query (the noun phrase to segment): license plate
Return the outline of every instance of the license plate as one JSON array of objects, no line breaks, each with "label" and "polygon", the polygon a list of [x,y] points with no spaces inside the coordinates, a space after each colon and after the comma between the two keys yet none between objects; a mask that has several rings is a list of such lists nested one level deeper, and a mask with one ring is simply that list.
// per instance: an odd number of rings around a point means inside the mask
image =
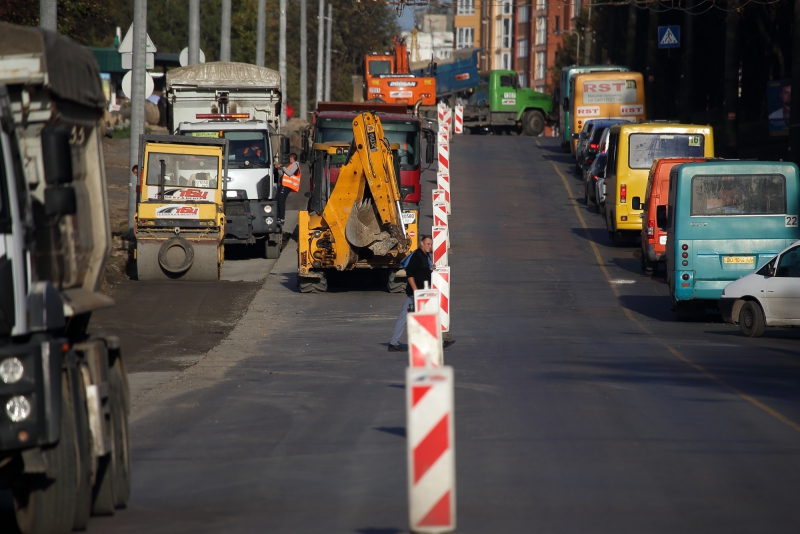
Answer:
[{"label": "license plate", "polygon": [[666,245],[667,241],[667,236],[664,235],[659,237],[659,244],[662,245]]},{"label": "license plate", "polygon": [[402,213],[402,220],[405,225],[414,224],[416,220],[416,216],[415,212],[411,212],[405,211],[403,212]]},{"label": "license plate", "polygon": [[755,263],[755,257],[751,256],[741,256],[737,257],[723,257],[723,264],[750,264]]},{"label": "license plate", "polygon": [[209,186],[210,181],[208,180],[196,180],[194,181],[194,185],[195,187],[204,188],[208,188]]}]

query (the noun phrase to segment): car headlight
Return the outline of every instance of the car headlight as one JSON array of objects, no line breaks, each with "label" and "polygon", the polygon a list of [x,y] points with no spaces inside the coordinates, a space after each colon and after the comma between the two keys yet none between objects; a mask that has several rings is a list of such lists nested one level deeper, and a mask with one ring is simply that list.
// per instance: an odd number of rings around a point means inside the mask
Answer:
[{"label": "car headlight", "polygon": [[31,407],[30,403],[26,397],[20,395],[10,398],[6,404],[5,409],[8,416],[14,423],[17,423],[26,420],[29,416],[31,412]]},{"label": "car headlight", "polygon": [[264,213],[268,214],[272,212],[273,209],[271,205],[265,205],[263,209],[264,211]]},{"label": "car headlight", "polygon": [[265,223],[268,225],[272,225],[274,221],[275,220],[271,217],[266,217],[265,219]]},{"label": "car headlight", "polygon": [[20,360],[15,357],[10,357],[0,362],[0,379],[7,384],[14,384],[20,380],[24,372],[24,368]]}]

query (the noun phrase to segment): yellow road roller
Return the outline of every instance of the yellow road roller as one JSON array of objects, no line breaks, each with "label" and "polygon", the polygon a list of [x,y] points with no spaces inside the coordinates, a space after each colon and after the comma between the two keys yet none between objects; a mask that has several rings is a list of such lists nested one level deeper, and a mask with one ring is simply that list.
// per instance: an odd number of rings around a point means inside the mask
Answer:
[{"label": "yellow road roller", "polygon": [[140,178],[139,197],[136,216],[136,266],[139,280],[220,280],[224,258],[223,240],[225,233],[224,198],[228,156],[228,141],[224,139],[198,138],[179,136],[141,135],[140,139],[139,174]]}]

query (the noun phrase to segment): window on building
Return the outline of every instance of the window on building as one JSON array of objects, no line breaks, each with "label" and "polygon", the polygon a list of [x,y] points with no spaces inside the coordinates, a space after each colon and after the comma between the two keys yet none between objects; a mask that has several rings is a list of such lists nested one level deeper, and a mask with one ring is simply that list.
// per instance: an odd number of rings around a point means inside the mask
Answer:
[{"label": "window on building", "polygon": [[458,0],[457,5],[457,15],[473,15],[475,12],[475,0]]},{"label": "window on building", "polygon": [[457,35],[456,48],[459,49],[465,48],[469,48],[474,46],[474,28],[470,27],[464,27],[460,28],[457,28]]},{"label": "window on building", "polygon": [[546,52],[537,52],[535,59],[535,79],[540,80],[545,79],[546,65]]},{"label": "window on building", "polygon": [[519,81],[520,87],[524,88],[527,87],[527,82],[526,75],[523,73],[519,73]]},{"label": "window on building", "polygon": [[507,14],[509,15],[513,13],[513,7],[512,0],[502,0],[502,14]]},{"label": "window on building", "polygon": [[545,92],[545,86],[541,85],[540,86],[536,86],[535,85],[534,90],[538,92],[543,93]]},{"label": "window on building", "polygon": [[536,21],[535,44],[538,45],[542,45],[546,44],[547,26],[547,17],[541,16],[543,17],[537,17]]},{"label": "window on building", "polygon": [[497,20],[497,48],[507,49],[511,48],[512,32],[512,19],[508,18]]},{"label": "window on building", "polygon": [[535,9],[538,10],[545,9],[546,7],[546,0],[536,0]]},{"label": "window on building", "polygon": [[512,67],[512,61],[511,63],[512,58],[510,52],[497,52],[497,64],[495,68],[503,70],[510,70]]},{"label": "window on building", "polygon": [[560,18],[559,16],[555,16],[555,22],[554,33],[558,34],[558,33],[560,30]]},{"label": "window on building", "polygon": [[521,39],[518,42],[517,58],[524,58],[528,57],[528,39]]},{"label": "window on building", "polygon": [[518,8],[518,14],[517,23],[527,23],[529,20],[529,6],[525,5]]}]

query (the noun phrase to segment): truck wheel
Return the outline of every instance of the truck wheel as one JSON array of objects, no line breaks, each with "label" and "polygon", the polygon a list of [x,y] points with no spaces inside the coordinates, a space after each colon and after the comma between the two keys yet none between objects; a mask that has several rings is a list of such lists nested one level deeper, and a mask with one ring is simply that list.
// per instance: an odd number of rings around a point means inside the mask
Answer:
[{"label": "truck wheel", "polygon": [[72,396],[75,407],[76,445],[78,453],[78,466],[77,470],[78,476],[76,495],[76,506],[73,524],[73,530],[83,531],[87,528],[92,506],[92,464],[93,460],[92,439],[87,410],[86,394],[81,372],[76,369],[73,382],[76,386]]},{"label": "truck wheel", "polygon": [[114,456],[114,478],[113,482],[114,494],[114,504],[116,508],[124,507],[128,502],[130,495],[130,474],[131,470],[130,457],[130,447],[128,431],[128,420],[126,394],[127,377],[122,359],[119,355],[109,370],[109,383],[111,391],[111,414],[113,422]]},{"label": "truck wheel", "polygon": [[328,285],[327,279],[323,272],[321,273],[321,278],[311,277],[298,277],[298,286],[301,293],[326,293]]},{"label": "truck wheel", "polygon": [[748,337],[759,337],[763,334],[765,326],[765,321],[763,311],[758,303],[751,301],[747,301],[742,307],[739,314],[739,324],[742,334]]},{"label": "truck wheel", "polygon": [[543,116],[539,111],[533,110],[529,110],[524,113],[522,122],[524,133],[529,136],[538,136],[544,131],[545,121]]},{"label": "truck wheel", "polygon": [[[93,499],[92,513],[95,515],[113,515],[115,510],[114,499],[115,494],[114,487],[114,460],[115,454],[113,438],[112,441],[112,450],[107,454],[98,458],[95,484],[93,494]],[[116,430],[114,426],[113,416],[110,422],[112,437],[115,436]]]},{"label": "truck wheel", "polygon": [[32,534],[56,532],[68,532],[72,529],[75,517],[76,501],[75,493],[78,475],[75,427],[69,383],[66,374],[62,374],[61,421],[61,434],[57,444],[42,448],[48,466],[52,466],[52,473],[56,476],[53,480],[44,475],[22,476],[14,482],[12,490],[17,524],[22,534]]},{"label": "truck wheel", "polygon": [[278,259],[280,256],[282,242],[283,236],[279,233],[275,241],[267,240],[270,238],[265,238],[265,255],[267,259]]},{"label": "truck wheel", "polygon": [[400,293],[405,292],[407,284],[407,280],[404,278],[397,278],[397,271],[390,271],[389,274],[386,287],[389,293]]}]

